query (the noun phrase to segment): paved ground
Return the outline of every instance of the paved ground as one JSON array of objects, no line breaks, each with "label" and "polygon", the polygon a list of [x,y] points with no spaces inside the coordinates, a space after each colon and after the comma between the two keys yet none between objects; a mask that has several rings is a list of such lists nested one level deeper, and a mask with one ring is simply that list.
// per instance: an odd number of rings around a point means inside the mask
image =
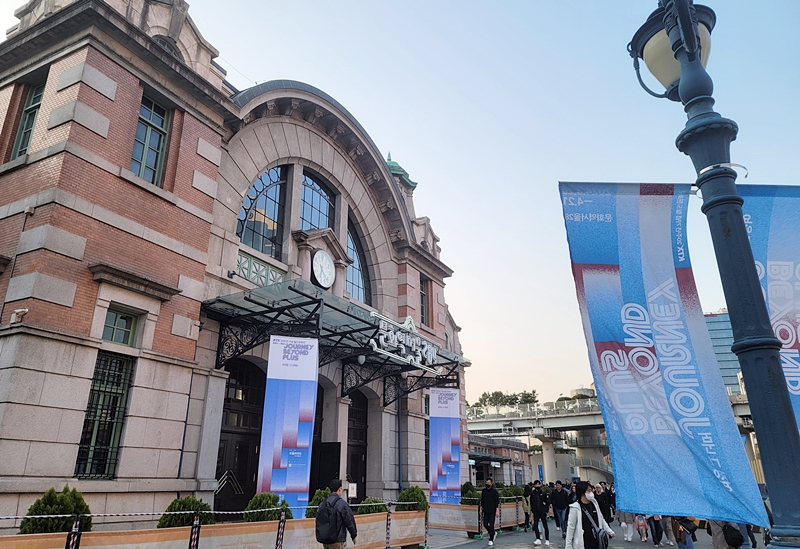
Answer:
[{"label": "paved ground", "polygon": [[[430,530],[428,540],[429,549],[444,549],[454,547],[461,549],[482,549],[488,546],[487,540],[470,540],[465,533],[442,530]],[[538,549],[550,549],[543,544],[539,546],[533,546],[535,538],[532,532],[520,532],[504,531],[495,539],[494,547],[502,547],[506,549],[530,549],[534,547]],[[651,543],[638,541],[638,536],[634,536],[634,541],[629,543],[622,540],[621,529],[617,521],[611,527],[618,536],[611,540],[610,549],[655,549]],[[696,535],[698,540],[695,544],[695,549],[711,549],[711,537],[702,530],[698,530]],[[564,541],[561,537],[560,531],[556,534],[553,523],[549,523],[551,535],[551,549],[564,549]],[[757,534],[760,549],[762,548],[760,534]],[[666,545],[664,549],[678,549]]]}]

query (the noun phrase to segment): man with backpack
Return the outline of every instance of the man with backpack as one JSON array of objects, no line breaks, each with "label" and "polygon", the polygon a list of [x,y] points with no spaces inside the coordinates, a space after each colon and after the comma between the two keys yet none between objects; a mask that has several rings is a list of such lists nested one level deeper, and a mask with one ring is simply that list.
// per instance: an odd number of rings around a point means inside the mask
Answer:
[{"label": "man with backpack", "polygon": [[338,479],[333,479],[328,486],[332,494],[318,507],[316,519],[316,540],[323,544],[323,549],[342,549],[346,540],[347,532],[349,531],[353,544],[356,544],[357,529],[353,513],[346,501],[342,497],[342,481]]}]

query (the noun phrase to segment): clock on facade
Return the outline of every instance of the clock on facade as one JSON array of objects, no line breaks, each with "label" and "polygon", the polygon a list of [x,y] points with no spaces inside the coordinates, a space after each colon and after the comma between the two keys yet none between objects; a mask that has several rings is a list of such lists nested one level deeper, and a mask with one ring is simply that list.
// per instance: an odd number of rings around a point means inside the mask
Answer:
[{"label": "clock on facade", "polygon": [[314,254],[312,260],[312,271],[317,283],[322,287],[326,289],[330,288],[334,282],[336,274],[335,271],[335,267],[332,256],[326,251],[319,248]]}]

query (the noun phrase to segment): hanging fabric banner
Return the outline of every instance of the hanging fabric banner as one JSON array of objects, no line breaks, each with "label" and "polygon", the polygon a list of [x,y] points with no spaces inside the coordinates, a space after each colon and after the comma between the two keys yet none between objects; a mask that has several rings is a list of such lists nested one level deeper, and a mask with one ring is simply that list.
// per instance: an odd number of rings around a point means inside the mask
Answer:
[{"label": "hanging fabric banner", "polygon": [[745,201],[742,209],[760,281],[768,308],[771,325],[782,345],[780,353],[781,362],[797,424],[800,429],[800,232],[797,228],[798,213],[800,209],[800,187],[767,185],[738,185],[737,189]]},{"label": "hanging fabric banner", "polygon": [[690,185],[664,185],[560,183],[560,189],[575,282],[592,371],[609,443],[619,510],[673,516],[692,516],[762,525],[768,525],[763,504],[739,436],[698,299],[686,241],[686,217]]},{"label": "hanging fabric banner", "polygon": [[291,506],[307,506],[308,499],[312,444],[316,402],[318,371],[318,340],[314,339],[271,336],[270,342],[262,428],[257,491],[276,493]]},{"label": "hanging fabric banner", "polygon": [[429,463],[430,503],[460,504],[461,487],[460,478],[460,460],[461,434],[459,388],[430,388],[430,424],[429,432],[430,440]]}]

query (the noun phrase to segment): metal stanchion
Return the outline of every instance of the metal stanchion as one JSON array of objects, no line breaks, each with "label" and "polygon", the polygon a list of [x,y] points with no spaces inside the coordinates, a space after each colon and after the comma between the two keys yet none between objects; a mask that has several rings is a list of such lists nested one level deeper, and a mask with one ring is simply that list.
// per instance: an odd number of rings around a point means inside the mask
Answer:
[{"label": "metal stanchion", "polygon": [[195,513],[190,533],[190,537],[188,549],[197,549],[199,544],[200,530],[200,513]]},{"label": "metal stanchion", "polygon": [[517,499],[515,498],[515,517],[516,522],[513,531],[518,532],[522,530],[519,526],[520,521],[519,518],[519,503]]},{"label": "metal stanchion", "polygon": [[387,515],[386,528],[385,545],[385,549],[391,549],[391,533],[390,535],[391,526],[392,502],[387,502]]},{"label": "metal stanchion", "polygon": [[482,509],[480,505],[480,502],[478,502],[478,510],[477,514],[478,520],[478,526],[477,533],[474,538],[479,540],[484,539],[484,537],[482,531]]},{"label": "metal stanchion", "polygon": [[276,549],[282,549],[286,517],[286,513],[285,509],[282,509],[278,526],[276,541]]},{"label": "metal stanchion", "polygon": [[498,521],[500,526],[495,528],[495,537],[500,536],[502,533],[502,514],[503,502],[501,497],[499,504],[497,519],[497,523]]},{"label": "metal stanchion", "polygon": [[73,524],[72,529],[67,535],[65,546],[65,549],[79,549],[81,533],[79,528],[79,524],[80,519],[79,515],[75,515],[74,523]]},{"label": "metal stanchion", "polygon": [[429,521],[428,516],[429,510],[425,510],[425,524],[424,545],[419,549],[429,549],[428,545],[429,525]]}]

